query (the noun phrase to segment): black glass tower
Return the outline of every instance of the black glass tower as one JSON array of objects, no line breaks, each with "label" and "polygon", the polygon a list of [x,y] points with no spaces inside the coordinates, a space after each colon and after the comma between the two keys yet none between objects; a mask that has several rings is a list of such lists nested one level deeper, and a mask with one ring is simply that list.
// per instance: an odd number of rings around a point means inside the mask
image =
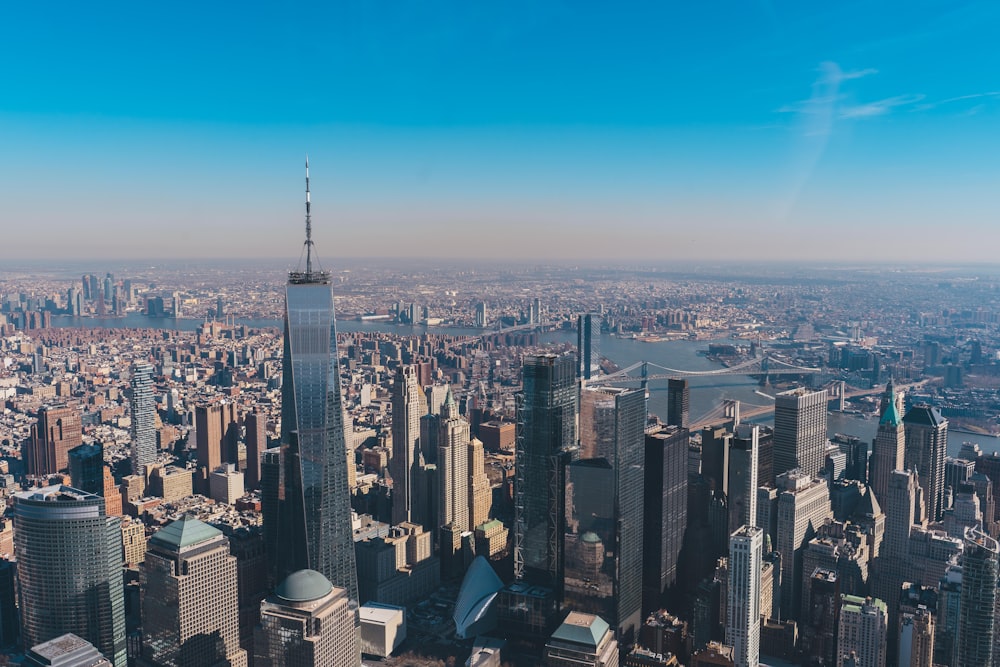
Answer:
[{"label": "black glass tower", "polygon": [[273,571],[276,581],[283,581],[288,574],[304,569],[317,570],[336,586],[346,589],[351,600],[357,600],[358,592],[350,509],[350,496],[333,299],[329,272],[313,269],[308,170],[308,160],[306,166],[306,270],[291,272],[286,288],[282,388],[280,463],[283,488],[279,488]]}]

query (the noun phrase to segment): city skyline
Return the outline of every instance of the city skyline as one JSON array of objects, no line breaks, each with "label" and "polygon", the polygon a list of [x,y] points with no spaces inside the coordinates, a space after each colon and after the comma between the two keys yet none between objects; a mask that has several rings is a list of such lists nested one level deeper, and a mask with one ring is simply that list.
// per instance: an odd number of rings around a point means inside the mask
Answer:
[{"label": "city skyline", "polygon": [[0,261],[47,257],[261,257],[286,244],[299,217],[297,165],[308,151],[317,183],[318,243],[330,256],[406,256],[499,257],[532,260],[675,258],[706,255],[707,245],[739,233],[741,255],[762,259],[869,261],[988,261],[997,207],[991,196],[1000,94],[990,79],[1000,55],[985,46],[1000,9],[987,3],[865,6],[851,3],[824,9],[764,2],[735,8],[720,17],[701,7],[643,6],[620,11],[602,7],[516,6],[503,13],[451,3],[379,13],[362,5],[233,15],[222,8],[200,8],[198,22],[183,10],[156,16],[141,8],[92,14],[67,5],[43,13],[30,6],[12,8],[0,53],[21,64],[0,74],[6,95],[0,106],[6,148],[0,169],[5,225]]}]

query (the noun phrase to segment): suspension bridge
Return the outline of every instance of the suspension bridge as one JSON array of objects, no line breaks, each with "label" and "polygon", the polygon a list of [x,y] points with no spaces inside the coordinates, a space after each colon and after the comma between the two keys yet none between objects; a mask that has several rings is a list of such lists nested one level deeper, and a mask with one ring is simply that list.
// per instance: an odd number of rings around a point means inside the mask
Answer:
[{"label": "suspension bridge", "polygon": [[[645,386],[648,381],[663,380],[674,378],[705,377],[732,375],[761,375],[768,376],[801,375],[824,372],[821,368],[801,366],[780,357],[773,352],[767,351],[763,355],[749,359],[734,365],[715,369],[698,371],[668,368],[648,361],[640,361],[612,373],[588,380],[587,384],[592,386],[625,384],[638,382]],[[650,373],[649,368],[657,369],[659,372]],[[638,374],[633,373],[638,370]]]}]

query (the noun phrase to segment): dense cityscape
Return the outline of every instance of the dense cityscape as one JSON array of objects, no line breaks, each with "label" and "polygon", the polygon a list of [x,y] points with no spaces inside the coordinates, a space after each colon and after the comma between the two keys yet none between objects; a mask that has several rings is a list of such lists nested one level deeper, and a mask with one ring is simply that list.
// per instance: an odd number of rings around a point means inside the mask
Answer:
[{"label": "dense cityscape", "polygon": [[817,267],[385,266],[373,262],[335,271],[320,268],[312,239],[307,170],[306,240],[298,267],[281,284],[279,270],[164,265],[83,273],[14,267],[0,275],[0,369],[3,523],[0,533],[0,638],[7,664],[197,666],[513,664],[666,667],[673,665],[990,665],[1000,640],[997,590],[1000,458],[992,444],[1000,431],[1000,277],[984,268]]}]

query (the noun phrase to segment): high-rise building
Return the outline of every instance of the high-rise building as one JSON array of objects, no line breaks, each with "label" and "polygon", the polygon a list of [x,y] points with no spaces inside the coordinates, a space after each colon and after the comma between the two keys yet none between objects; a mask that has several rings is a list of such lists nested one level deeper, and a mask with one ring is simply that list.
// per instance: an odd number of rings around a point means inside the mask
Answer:
[{"label": "high-rise building", "polygon": [[312,570],[301,570],[288,576],[260,606],[261,621],[256,631],[254,663],[256,667],[354,667],[361,664],[359,647],[355,634],[354,612],[350,605],[346,591],[335,587],[320,573]]},{"label": "high-rise building", "polygon": [[342,396],[330,272],[312,270],[312,242],[307,162],[306,185],[306,271],[290,272],[287,286],[283,352],[280,457],[283,479],[273,495],[279,499],[275,535],[278,544],[269,551],[276,554],[273,565],[275,581],[283,580],[291,572],[306,569],[317,570],[336,586],[347,590],[350,600],[357,600],[357,582],[348,479]]},{"label": "high-rise building", "polygon": [[106,516],[104,498],[65,486],[52,486],[14,494],[14,533],[24,646],[34,646],[70,632],[92,643],[117,667],[125,667],[127,659],[120,518]]},{"label": "high-rise building", "polygon": [[689,417],[689,388],[687,379],[675,378],[670,378],[668,381],[668,405],[667,424],[687,428]]},{"label": "high-rise building", "polygon": [[439,501],[438,520],[441,525],[440,554],[445,567],[459,565],[453,559],[461,550],[461,534],[470,530],[469,446],[470,440],[470,427],[468,422],[459,415],[453,396],[449,389],[442,411],[439,430],[437,465],[439,484]]},{"label": "high-rise building", "polygon": [[492,503],[492,488],[485,467],[484,445],[480,440],[472,438],[468,446],[469,499],[470,529],[474,529],[489,520]]},{"label": "high-rise building", "polygon": [[83,444],[71,449],[68,453],[69,470],[72,487],[93,495],[104,496],[104,465],[103,448],[102,444]]},{"label": "high-rise building", "polygon": [[23,667],[113,667],[112,663],[102,656],[95,646],[89,642],[71,633],[70,632],[30,648],[26,653]]},{"label": "high-rise building", "polygon": [[997,599],[998,559],[1000,552],[997,541],[979,530],[969,528],[965,535],[965,546],[962,558],[962,579],[958,629],[958,637],[955,663],[957,667],[992,667],[993,659]]},{"label": "high-rise building", "polygon": [[806,545],[808,532],[823,524],[825,520],[832,517],[828,488],[825,480],[811,476],[800,471],[793,470],[779,475],[777,479],[778,490],[776,534],[777,538],[777,550],[781,556],[781,611],[784,618],[798,619],[801,602],[802,568],[803,550]]},{"label": "high-rise building", "polygon": [[814,391],[799,388],[776,394],[775,402],[773,466],[775,476],[797,468],[806,475],[817,476],[823,468],[827,438],[827,420],[828,398],[826,390]]},{"label": "high-rise building", "polygon": [[394,524],[408,522],[421,517],[414,517],[414,488],[421,463],[419,453],[420,427],[420,419],[427,411],[425,396],[419,385],[416,369],[412,364],[398,368],[392,391],[392,458],[390,462],[390,473],[393,485],[392,504],[392,518]]},{"label": "high-rise building", "polygon": [[925,405],[915,405],[907,412],[903,419],[905,442],[904,469],[917,471],[927,513],[926,518],[932,521],[940,521],[946,508],[944,493],[944,475],[948,436],[948,421],[942,417],[938,409]]},{"label": "high-rise building", "polygon": [[750,525],[744,525],[734,531],[730,538],[728,570],[729,580],[727,589],[728,605],[726,632],[726,643],[734,648],[734,663],[736,667],[755,667],[759,664],[761,616],[760,602],[763,538],[763,530]]},{"label": "high-rise building", "polygon": [[206,496],[210,494],[209,475],[225,462],[237,463],[234,456],[238,434],[238,421],[235,402],[220,402],[195,406],[195,423],[198,466],[195,490]]},{"label": "high-rise building", "polygon": [[566,476],[565,603],[569,608],[598,614],[609,622],[620,638],[632,637],[642,622],[643,475],[645,407],[645,391],[633,389],[587,387],[583,393],[601,393],[612,400],[613,411],[603,416],[610,422],[598,429],[612,432],[612,441],[605,457],[576,460],[568,466]]},{"label": "high-rise building", "polygon": [[517,395],[517,442],[515,450],[515,575],[517,579],[544,586],[561,595],[563,568],[563,526],[565,518],[565,466],[572,457],[576,444],[577,394],[575,359],[568,355],[543,354],[525,357],[523,369],[523,390]]},{"label": "high-rise building", "polygon": [[607,622],[598,616],[574,611],[570,613],[551,636],[546,644],[544,652],[546,667],[617,667],[619,663],[619,650],[614,631]]},{"label": "high-rise building", "polygon": [[156,462],[157,444],[155,421],[156,417],[153,378],[154,370],[151,364],[143,362],[134,363],[132,369],[130,406],[132,446],[131,450],[132,474],[146,475],[146,467]]},{"label": "high-rise building", "polygon": [[894,470],[904,469],[905,436],[902,417],[898,410],[894,390],[890,381],[885,393],[893,395],[883,398],[884,409],[881,414],[875,437],[872,444],[870,481],[877,500],[884,504],[887,496],[890,476]]},{"label": "high-rise building", "polygon": [[687,522],[688,504],[688,486],[687,465],[689,433],[685,427],[667,426],[659,431],[645,435],[644,477],[643,578],[643,613],[650,613],[662,608],[664,595],[677,581],[677,568]]},{"label": "high-rise building", "polygon": [[599,349],[601,322],[600,314],[585,313],[578,316],[577,328],[578,342],[577,348],[578,362],[578,376],[585,380],[592,378],[600,370],[600,354]]},{"label": "high-rise building", "polygon": [[247,667],[247,653],[240,647],[236,558],[230,554],[228,541],[219,530],[193,518],[182,518],[159,530],[148,540],[145,561],[140,572],[141,587],[144,593],[142,607],[144,643],[142,655],[145,663],[153,667],[185,667],[193,665],[225,665],[229,667]]},{"label": "high-rise building", "polygon": [[[873,592],[881,599],[894,600],[898,599],[902,583],[912,577],[909,551],[919,487],[915,473],[902,470],[895,470],[890,474],[885,503],[885,529],[874,579]],[[888,607],[888,619],[891,627],[897,627],[898,607],[894,604]],[[895,635],[889,638],[895,645]],[[889,653],[897,655],[894,650]]]},{"label": "high-rise building", "polygon": [[246,486],[248,490],[254,490],[261,482],[261,458],[265,449],[267,449],[267,421],[266,414],[256,409],[254,411],[246,414],[244,418],[247,465],[246,474]]},{"label": "high-rise building", "polygon": [[899,659],[898,663],[900,667],[930,667],[934,664],[933,655],[935,636],[935,622],[934,615],[924,606],[920,606],[915,612],[903,614],[900,620],[899,637]]},{"label": "high-rise building", "polygon": [[729,528],[731,533],[742,526],[755,526],[757,520],[756,503],[758,488],[758,467],[757,463],[759,427],[749,424],[737,424],[730,446],[727,500],[729,514]]},{"label": "high-rise building", "polygon": [[848,595],[843,595],[840,609],[838,634],[837,651],[839,665],[853,664],[859,666],[886,667],[886,645],[888,629],[886,605],[882,600]]},{"label": "high-rise building", "polygon": [[50,405],[39,408],[37,423],[31,427],[31,435],[24,445],[23,457],[27,474],[42,477],[47,476],[68,468],[68,451],[82,444],[82,425],[79,407],[62,405]]}]

